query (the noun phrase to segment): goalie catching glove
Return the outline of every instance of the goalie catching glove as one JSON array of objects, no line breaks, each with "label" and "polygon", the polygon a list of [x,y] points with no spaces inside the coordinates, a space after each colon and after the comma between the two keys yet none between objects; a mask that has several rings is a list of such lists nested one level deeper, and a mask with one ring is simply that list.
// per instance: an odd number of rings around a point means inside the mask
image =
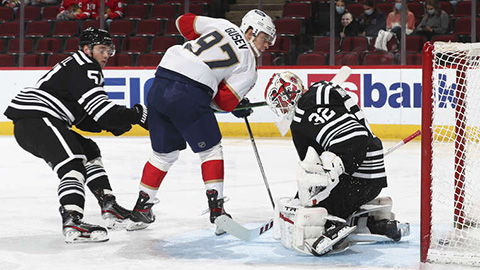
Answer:
[{"label": "goalie catching glove", "polygon": [[331,152],[327,151],[324,152],[319,156],[313,147],[309,147],[306,156],[303,161],[299,162],[299,165],[297,175],[298,193],[300,201],[303,206],[314,206],[328,197],[331,191],[339,182],[339,176],[345,172],[344,166],[342,161],[338,156]]}]

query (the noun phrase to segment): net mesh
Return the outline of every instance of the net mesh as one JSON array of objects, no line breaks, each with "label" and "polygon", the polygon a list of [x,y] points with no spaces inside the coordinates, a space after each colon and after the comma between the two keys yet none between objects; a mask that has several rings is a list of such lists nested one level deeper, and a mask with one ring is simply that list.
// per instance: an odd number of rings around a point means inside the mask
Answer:
[{"label": "net mesh", "polygon": [[448,43],[438,42],[434,44],[433,56],[432,91],[433,112],[432,117],[432,169],[431,173],[432,181],[431,188],[432,194],[431,209],[432,213],[431,228],[431,241],[427,256],[428,261],[436,262],[475,265],[480,265],[480,96],[480,43],[476,44]]}]

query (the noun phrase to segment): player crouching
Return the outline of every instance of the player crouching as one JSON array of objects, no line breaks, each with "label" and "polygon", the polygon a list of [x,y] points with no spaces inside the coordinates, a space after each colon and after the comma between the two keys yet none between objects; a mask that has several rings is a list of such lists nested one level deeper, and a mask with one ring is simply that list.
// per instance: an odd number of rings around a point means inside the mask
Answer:
[{"label": "player crouching", "polygon": [[[276,206],[274,237],[280,240],[285,247],[318,256],[345,250],[349,247],[350,240],[371,242],[389,240],[399,241],[401,237],[409,234],[409,225],[398,223],[391,212],[392,204],[390,198],[376,198],[387,184],[382,143],[372,132],[363,112],[340,85],[350,75],[339,73],[331,82],[323,81],[312,84],[309,89],[305,89],[300,78],[291,72],[274,73],[267,86],[265,96],[268,105],[277,115],[291,121],[290,127],[294,144],[300,159],[297,176],[298,192],[296,198],[282,198],[277,201]],[[355,238],[350,237],[354,235],[360,236]]]}]

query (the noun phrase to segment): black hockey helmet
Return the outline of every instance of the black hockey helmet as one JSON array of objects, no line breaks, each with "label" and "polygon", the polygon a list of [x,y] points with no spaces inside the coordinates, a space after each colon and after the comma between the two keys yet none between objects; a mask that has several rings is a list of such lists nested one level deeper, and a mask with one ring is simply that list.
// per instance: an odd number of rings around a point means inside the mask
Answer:
[{"label": "black hockey helmet", "polygon": [[79,38],[79,44],[80,50],[85,45],[87,45],[92,49],[94,45],[106,45],[110,46],[112,50],[108,52],[112,57],[115,53],[115,47],[113,43],[112,39],[108,31],[91,27],[89,27],[83,31]]}]

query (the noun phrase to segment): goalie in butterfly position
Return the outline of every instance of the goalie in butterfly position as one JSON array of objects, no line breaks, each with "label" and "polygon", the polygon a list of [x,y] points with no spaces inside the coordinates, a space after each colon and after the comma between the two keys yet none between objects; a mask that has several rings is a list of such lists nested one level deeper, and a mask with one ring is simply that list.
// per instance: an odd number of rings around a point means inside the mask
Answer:
[{"label": "goalie in butterfly position", "polygon": [[349,247],[348,241],[344,241],[350,234],[359,235],[372,234],[380,238],[398,241],[404,236],[409,234],[409,225],[398,223],[391,212],[392,202],[390,198],[376,198],[387,185],[382,142],[372,132],[362,111],[342,87],[326,80],[318,82],[305,89],[300,78],[291,72],[274,73],[268,84],[265,92],[267,104],[276,114],[293,120],[290,126],[294,144],[300,159],[297,175],[298,193],[295,198],[279,198],[276,203],[274,237],[281,240],[284,246],[302,252],[319,256],[334,251],[338,252]]}]

